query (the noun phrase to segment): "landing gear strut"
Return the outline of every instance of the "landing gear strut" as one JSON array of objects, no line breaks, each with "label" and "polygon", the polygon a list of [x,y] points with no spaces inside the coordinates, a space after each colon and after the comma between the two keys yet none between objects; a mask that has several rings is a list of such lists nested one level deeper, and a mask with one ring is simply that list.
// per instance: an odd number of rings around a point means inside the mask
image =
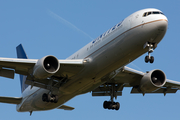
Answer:
[{"label": "landing gear strut", "polygon": [[111,96],[111,100],[109,101],[104,101],[103,105],[104,109],[115,110],[119,110],[120,106],[120,103],[118,102],[114,102],[113,98],[114,100],[114,96],[116,99],[117,97],[115,89],[115,84],[112,84],[111,86],[111,90],[110,94]]},{"label": "landing gear strut", "polygon": [[146,45],[148,48],[148,56],[145,57],[145,62],[148,63],[148,62],[153,63],[154,61],[154,57],[149,54],[152,53],[154,51],[155,45],[156,44],[151,43],[147,42],[149,43],[146,43]]},{"label": "landing gear strut", "polygon": [[42,101],[46,102],[57,103],[58,101],[58,96],[57,95],[49,94],[44,93],[42,96]]}]

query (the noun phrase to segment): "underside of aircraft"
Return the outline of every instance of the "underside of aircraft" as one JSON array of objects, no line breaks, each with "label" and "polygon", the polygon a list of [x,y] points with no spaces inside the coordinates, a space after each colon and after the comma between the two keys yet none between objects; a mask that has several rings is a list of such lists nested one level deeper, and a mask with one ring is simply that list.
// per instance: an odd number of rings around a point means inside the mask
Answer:
[{"label": "underside of aircraft", "polygon": [[144,95],[148,93],[161,93],[165,95],[168,93],[176,93],[180,88],[180,82],[167,79],[165,74],[162,70],[156,69],[146,72],[142,72],[125,66],[145,53],[149,53],[145,58],[145,62],[154,63],[154,58],[151,54],[163,38],[166,33],[168,24],[168,20],[164,14],[158,9],[151,8],[149,9],[143,9],[132,14],[114,26],[66,59],[60,60],[54,56],[48,55],[40,59],[28,59],[26,52],[21,44],[17,46],[17,58],[0,58],[0,64],[1,68],[0,72],[0,76],[14,79],[14,74],[19,74],[20,78],[22,97],[0,97],[0,102],[13,104],[17,104],[16,108],[18,112],[24,112],[29,111],[32,115],[32,111],[38,111],[54,109],[55,108],[67,110],[73,110],[74,108],[69,106],[63,105],[68,101],[77,95],[84,94],[88,92],[92,92],[92,96],[110,96],[110,101],[104,101],[103,105],[104,109],[119,110],[120,106],[120,102],[115,102],[114,99],[117,99],[117,96],[121,96],[124,87],[132,87],[131,94],[142,94]]}]

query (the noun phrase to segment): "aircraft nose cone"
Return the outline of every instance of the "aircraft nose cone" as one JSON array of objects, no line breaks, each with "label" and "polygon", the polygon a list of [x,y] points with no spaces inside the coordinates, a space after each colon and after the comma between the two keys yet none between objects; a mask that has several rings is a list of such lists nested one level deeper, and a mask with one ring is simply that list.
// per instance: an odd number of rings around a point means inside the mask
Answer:
[{"label": "aircraft nose cone", "polygon": [[164,19],[160,20],[160,21],[158,25],[158,30],[161,31],[166,31],[168,27],[168,20],[167,19]]},{"label": "aircraft nose cone", "polygon": [[159,30],[162,31],[166,31],[168,27],[168,20],[166,16],[163,16],[160,20],[160,22],[158,26]]}]

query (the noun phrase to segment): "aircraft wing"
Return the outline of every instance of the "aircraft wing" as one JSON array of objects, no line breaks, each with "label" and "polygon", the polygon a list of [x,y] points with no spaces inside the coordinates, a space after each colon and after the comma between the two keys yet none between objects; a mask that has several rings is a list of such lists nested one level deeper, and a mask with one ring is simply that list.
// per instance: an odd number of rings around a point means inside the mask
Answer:
[{"label": "aircraft wing", "polygon": [[166,86],[168,87],[180,89],[180,82],[175,81],[167,79],[167,81],[165,85]]},{"label": "aircraft wing", "polygon": [[[166,78],[166,83],[161,87],[156,89],[156,90],[149,92],[151,91],[148,91],[144,93],[140,90],[138,88],[140,85],[141,80],[146,73],[141,72],[131,68],[125,66],[125,67],[120,68],[114,71],[106,76],[105,75],[105,80],[107,80],[108,81],[104,84],[99,86],[99,87],[92,91],[92,96],[109,96],[111,92],[112,88],[113,89],[117,92],[116,93],[115,97],[120,96],[122,95],[122,91],[124,87],[132,87],[131,93],[140,93],[144,94],[149,93],[164,93],[162,94],[166,95],[166,93],[176,93],[180,88],[180,82],[175,81],[167,79]],[[114,85],[114,88],[111,87]]]},{"label": "aircraft wing", "polygon": [[[8,58],[0,58],[0,62],[1,70],[0,72],[6,70],[7,70],[11,71],[11,75],[8,77],[10,77],[13,79],[15,78],[11,76],[15,75],[13,74],[16,73],[24,75],[28,75],[29,69],[32,69],[34,65],[35,65],[38,60],[34,59],[24,59]],[[3,77],[5,77],[4,75]]]},{"label": "aircraft wing", "polygon": [[16,104],[20,104],[22,100],[22,98],[20,97],[0,97],[0,102],[5,103]]},{"label": "aircraft wing", "polygon": [[[10,70],[14,71],[14,73],[25,75],[28,75],[30,70],[33,69],[34,65],[37,63],[38,59],[24,59],[8,58],[0,58],[0,64],[2,71],[5,70],[9,70],[10,72]],[[57,73],[61,72],[62,71],[71,73],[72,72],[73,74],[74,70],[73,68],[76,67],[76,68],[83,65],[83,60],[81,59],[78,59],[74,60],[59,60],[59,62],[62,66]],[[67,67],[72,67],[71,69],[67,70],[66,66]],[[11,75],[10,78],[12,78],[11,76],[13,75]],[[5,72],[7,71],[3,71]]]},{"label": "aircraft wing", "polygon": [[[31,78],[30,74],[32,74],[33,69],[36,64],[38,61],[38,59],[27,59],[9,58],[0,58],[0,76],[14,79],[14,75],[15,73],[28,76],[27,77],[27,79],[25,83],[31,85],[39,87],[46,89],[48,89],[47,86],[49,83],[49,79],[46,78],[42,80],[35,80]],[[68,76],[68,78],[76,74],[80,71],[82,70],[83,66],[83,59],[78,59],[74,60],[58,60],[60,65],[60,67],[58,71],[52,76],[55,81],[56,79],[56,82],[52,82],[57,85],[57,83],[60,84],[61,80],[67,76]]]},{"label": "aircraft wing", "polygon": [[[38,59],[25,59],[9,58],[0,58],[0,65],[3,70],[10,70],[10,69],[14,70],[14,72],[18,74],[27,75],[29,74],[29,70],[32,69],[33,69],[34,65],[37,63]],[[83,64],[83,60],[81,59],[77,59],[75,60],[59,60],[59,62],[62,66],[63,67],[59,70],[64,71],[66,71],[63,69],[67,69],[63,66],[68,66],[66,67],[73,66],[71,67],[76,66],[74,67],[82,66]],[[71,72],[71,70],[68,71]],[[4,68],[6,69],[3,69]]]}]

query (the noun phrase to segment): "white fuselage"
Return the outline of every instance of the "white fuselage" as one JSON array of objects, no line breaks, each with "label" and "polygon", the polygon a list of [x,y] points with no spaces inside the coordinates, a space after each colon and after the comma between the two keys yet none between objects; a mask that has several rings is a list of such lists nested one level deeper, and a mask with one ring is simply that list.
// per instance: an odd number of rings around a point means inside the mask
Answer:
[{"label": "white fuselage", "polygon": [[48,90],[43,89],[35,87],[34,86],[31,90],[30,86],[24,91],[22,95],[23,99],[22,103],[17,106],[17,111],[30,111],[47,110],[55,108],[63,104],[75,96],[81,94],[86,93],[93,90],[106,81],[103,80],[104,76],[108,76],[111,72],[117,69],[126,65],[148,51],[148,48],[144,48],[145,42],[149,42],[157,44],[161,41],[165,34],[167,29],[168,21],[165,15],[161,14],[152,14],[147,16],[143,16],[145,12],[154,11],[160,11],[156,9],[146,9],[138,11],[132,14],[116,25],[85,46],[75,53],[66,59],[82,59],[86,60],[84,67],[78,75],[70,76],[71,80],[62,86],[57,93],[59,98],[58,103],[48,103],[42,102],[42,94],[48,92]]}]

